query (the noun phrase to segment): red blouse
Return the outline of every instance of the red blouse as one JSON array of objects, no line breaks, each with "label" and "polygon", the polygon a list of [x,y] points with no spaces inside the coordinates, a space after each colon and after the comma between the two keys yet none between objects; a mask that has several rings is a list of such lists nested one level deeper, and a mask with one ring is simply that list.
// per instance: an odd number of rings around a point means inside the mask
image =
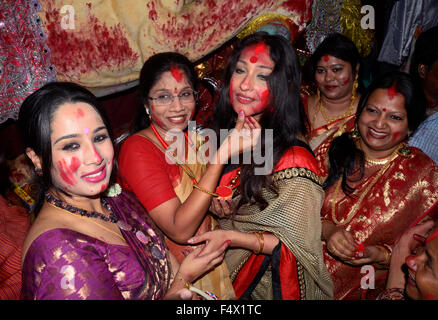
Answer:
[{"label": "red blouse", "polygon": [[122,145],[118,159],[120,173],[122,177],[120,182],[123,188],[134,193],[148,212],[163,203],[177,196],[174,190],[181,180],[179,167],[175,164],[171,164],[167,163],[164,153],[152,142],[148,139],[140,135],[132,135]]}]

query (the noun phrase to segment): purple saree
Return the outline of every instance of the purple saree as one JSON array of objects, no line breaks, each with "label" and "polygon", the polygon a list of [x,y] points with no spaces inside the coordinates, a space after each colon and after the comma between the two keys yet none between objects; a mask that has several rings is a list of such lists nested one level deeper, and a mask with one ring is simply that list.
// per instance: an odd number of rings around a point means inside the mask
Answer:
[{"label": "purple saree", "polygon": [[95,238],[67,229],[54,229],[44,232],[34,240],[28,250],[24,261],[22,273],[23,278],[22,299],[40,299],[63,300],[89,299],[94,300],[133,299],[161,299],[168,290],[170,279],[170,268],[166,253],[163,235],[154,225],[141,205],[131,193],[123,192],[115,197],[109,197],[105,199],[124,227],[121,231],[129,246],[109,244]]}]

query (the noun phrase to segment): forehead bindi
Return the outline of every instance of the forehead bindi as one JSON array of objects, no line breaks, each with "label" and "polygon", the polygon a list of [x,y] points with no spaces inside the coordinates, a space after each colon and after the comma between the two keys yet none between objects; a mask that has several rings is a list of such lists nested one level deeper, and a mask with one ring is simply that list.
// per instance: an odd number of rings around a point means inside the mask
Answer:
[{"label": "forehead bindi", "polygon": [[243,61],[247,63],[255,64],[267,67],[272,68],[274,67],[274,63],[271,58],[268,46],[264,42],[260,42],[255,45],[250,46],[244,49],[239,60]]}]

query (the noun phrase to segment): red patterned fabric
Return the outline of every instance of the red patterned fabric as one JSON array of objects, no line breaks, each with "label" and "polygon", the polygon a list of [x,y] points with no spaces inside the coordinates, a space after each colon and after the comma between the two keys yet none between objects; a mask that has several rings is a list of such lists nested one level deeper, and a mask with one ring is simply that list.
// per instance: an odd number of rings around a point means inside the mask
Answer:
[{"label": "red patterned fabric", "polygon": [[38,1],[34,0],[16,0],[12,1],[0,1],[0,76],[0,124],[10,118],[17,119],[20,105],[27,96],[48,82],[54,80],[54,68],[50,65],[49,58],[49,51],[46,45],[46,40],[45,35],[41,29],[42,23],[37,13],[40,9],[40,5]]},{"label": "red patterned fabric", "polygon": [[2,197],[0,195],[0,300],[15,300],[19,298],[21,287],[21,272],[20,268],[21,256],[21,247],[30,225],[29,215],[25,209],[18,206],[9,206],[8,202]]}]

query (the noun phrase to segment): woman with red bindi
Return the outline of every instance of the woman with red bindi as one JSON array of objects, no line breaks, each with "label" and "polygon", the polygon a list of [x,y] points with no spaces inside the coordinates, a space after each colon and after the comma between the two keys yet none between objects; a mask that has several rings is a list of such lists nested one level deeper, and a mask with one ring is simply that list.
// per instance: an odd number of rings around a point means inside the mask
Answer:
[{"label": "woman with red bindi", "polygon": [[[296,54],[290,43],[283,37],[260,32],[243,39],[232,53],[227,63],[224,82],[213,116],[216,133],[223,129],[231,129],[237,121],[240,112],[257,120],[262,126],[261,154],[271,154],[271,158],[257,158],[256,154],[240,157],[238,163],[226,165],[220,181],[220,188],[231,188],[233,192],[229,203],[213,200],[211,210],[225,219],[218,220],[221,228],[190,239],[190,243],[201,243],[205,241],[210,245],[217,245],[230,239],[232,249],[226,253],[226,262],[230,270],[237,299],[283,299],[287,300],[312,299],[330,299],[332,295],[332,283],[323,262],[320,234],[320,210],[323,198],[323,191],[320,185],[316,162],[304,138],[304,114],[299,101],[300,69]],[[261,172],[257,170],[269,163],[268,170]]]},{"label": "woman with red bindi", "polygon": [[354,43],[346,37],[340,34],[333,34],[328,36],[317,48],[305,66],[308,85],[316,87],[316,93],[312,94],[312,90],[303,90],[302,98],[308,119],[307,134],[310,146],[315,154],[321,174],[325,177],[328,173],[327,164],[327,151],[333,138],[354,129],[355,117],[357,106],[360,96],[358,89],[358,79],[360,64],[360,56]]},{"label": "woman with red bindi", "polygon": [[23,285],[21,290],[22,300],[63,300],[184,299],[193,299],[189,284],[213,268],[222,261],[227,244],[207,255],[200,255],[201,249],[195,250],[179,264],[166,247],[163,234],[150,219],[142,206],[132,193],[121,190],[120,185],[114,184],[109,188],[114,164],[114,150],[110,128],[95,96],[83,87],[70,83],[48,83],[30,95],[21,106],[18,121],[26,147],[26,153],[36,168],[42,172],[42,193],[35,212],[36,217],[25,239],[22,250],[22,271]]},{"label": "woman with red bindi", "polygon": [[[185,56],[177,53],[160,53],[151,57],[145,62],[140,74],[139,92],[143,103],[140,107],[137,125],[132,129],[133,134],[124,141],[118,156],[121,181],[124,188],[135,193],[157,226],[165,233],[167,245],[180,262],[194,247],[187,244],[187,240],[196,234],[202,234],[215,228],[217,224],[215,218],[207,212],[213,197],[223,197],[216,190],[217,185],[224,162],[243,151],[250,151],[256,143],[258,134],[253,130],[260,127],[252,117],[242,112],[233,132],[219,148],[212,144],[209,149],[209,160],[199,157],[203,154],[199,150],[209,146],[204,137],[193,128],[189,128],[189,123],[196,111],[196,99],[197,77],[192,64]],[[197,281],[194,286],[201,290],[211,292],[221,299],[235,299],[226,265],[223,263],[214,270]],[[244,128],[248,130],[246,134],[238,134]],[[180,146],[172,151],[171,146]],[[230,146],[227,141],[232,141]]]},{"label": "woman with red bindi", "polygon": [[[438,182],[436,178],[438,168],[433,161],[419,149],[406,146],[408,137],[420,123],[425,111],[425,102],[410,76],[405,73],[393,72],[376,79],[362,96],[358,106],[356,124],[357,130],[345,133],[334,139],[328,151],[329,165],[329,174],[324,183],[325,199],[321,212],[322,218],[322,239],[325,243],[324,250],[325,262],[335,285],[335,299],[374,299],[385,287],[385,283],[394,243],[403,232],[420,221],[435,216],[438,210]],[[360,268],[365,265],[374,265],[374,288],[363,288],[361,282],[364,276]]]}]

